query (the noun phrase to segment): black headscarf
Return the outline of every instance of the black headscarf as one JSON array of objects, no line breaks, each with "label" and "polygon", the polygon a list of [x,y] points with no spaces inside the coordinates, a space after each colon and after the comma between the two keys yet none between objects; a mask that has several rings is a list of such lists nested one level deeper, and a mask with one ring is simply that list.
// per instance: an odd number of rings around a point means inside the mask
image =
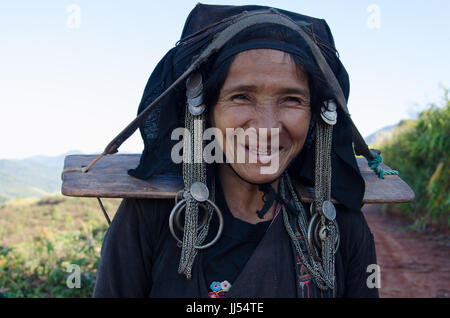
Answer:
[{"label": "black headscarf", "polygon": [[[177,45],[167,53],[154,70],[146,86],[138,111],[140,113],[182,74],[211,41],[216,33],[223,29],[224,25],[235,16],[247,11],[270,9],[262,6],[222,6],[198,4],[192,11],[186,21],[181,38]],[[291,54],[306,70],[310,76],[311,99],[313,118],[318,114],[322,101],[332,98],[328,89],[310,54],[308,47],[299,36],[286,30],[280,32],[284,27],[276,27],[268,25],[257,25],[240,33],[200,68],[206,79],[206,87],[216,71],[240,52],[254,48],[271,48],[281,50]],[[156,175],[169,175],[182,176],[182,165],[173,163],[171,159],[171,150],[178,140],[171,140],[171,133],[176,128],[184,126],[184,117],[186,104],[185,85],[179,85],[156,107],[140,127],[140,131],[144,142],[144,149],[138,168],[129,170],[129,174],[137,178],[146,179]],[[332,197],[349,208],[356,209],[361,208],[365,185],[357,165],[352,144],[352,132],[349,118],[338,108],[338,119],[333,131],[333,143],[331,155],[332,165]],[[275,9],[303,27],[319,47],[327,62],[338,80],[347,101],[349,93],[349,77],[338,57],[330,30],[325,21],[283,10]],[[314,186],[314,134],[311,128],[305,146],[289,167],[290,176],[309,186]],[[206,107],[211,99],[208,95],[210,90],[205,88]]]}]

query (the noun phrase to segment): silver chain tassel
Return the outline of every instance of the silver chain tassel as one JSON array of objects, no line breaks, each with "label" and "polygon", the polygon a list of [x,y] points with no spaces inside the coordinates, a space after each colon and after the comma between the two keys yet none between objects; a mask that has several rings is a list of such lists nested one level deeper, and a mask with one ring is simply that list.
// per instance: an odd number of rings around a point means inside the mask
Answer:
[{"label": "silver chain tassel", "polygon": [[[298,215],[294,216],[294,222],[292,222],[287,212],[286,208],[282,204],[283,218],[285,227],[295,247],[296,251],[309,273],[315,278],[317,286],[322,290],[335,289],[335,255],[339,242],[339,234],[338,227],[335,217],[335,210],[331,200],[331,152],[333,127],[336,122],[337,116],[334,101],[328,101],[328,107],[322,109],[321,117],[317,123],[317,131],[315,149],[315,196],[311,208],[311,218],[308,224],[305,211],[295,191],[287,171],[283,174],[280,189],[282,198],[286,198],[286,190],[288,190],[290,195],[293,199]],[[294,228],[306,239],[299,241],[295,234]],[[291,224],[295,225],[293,229]]]},{"label": "silver chain tassel", "polygon": [[[205,126],[205,119],[204,106],[201,101],[201,88],[199,96],[188,96],[188,102],[195,99],[201,103],[198,105],[187,104],[185,115],[185,128],[190,132],[190,138],[185,137],[183,141],[183,171],[184,191],[183,196],[186,201],[185,212],[185,219],[181,254],[178,271],[179,274],[184,274],[187,279],[191,279],[193,264],[198,252],[198,247],[202,245],[208,233],[211,218],[214,211],[212,207],[208,204],[208,221],[198,229],[198,220],[200,203],[197,199],[193,197],[190,191],[192,185],[196,182],[200,182],[205,185],[207,184],[206,169],[206,165],[203,159],[203,134]],[[211,199],[214,203],[214,179],[213,181],[211,195]],[[188,87],[187,94],[192,94],[192,90]],[[201,111],[197,111],[200,106]]]}]

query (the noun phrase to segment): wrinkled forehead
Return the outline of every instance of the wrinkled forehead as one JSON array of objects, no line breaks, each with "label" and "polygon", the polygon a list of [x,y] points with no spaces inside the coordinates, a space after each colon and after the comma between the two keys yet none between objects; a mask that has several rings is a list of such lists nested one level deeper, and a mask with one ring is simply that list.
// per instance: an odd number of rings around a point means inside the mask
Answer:
[{"label": "wrinkled forehead", "polygon": [[308,90],[308,75],[301,65],[298,66],[293,57],[288,53],[283,51],[271,49],[253,49],[238,53],[234,58],[227,73],[227,76],[222,87],[222,91],[235,87],[247,86],[253,90],[262,89],[267,93],[282,90],[292,91],[302,88]]}]

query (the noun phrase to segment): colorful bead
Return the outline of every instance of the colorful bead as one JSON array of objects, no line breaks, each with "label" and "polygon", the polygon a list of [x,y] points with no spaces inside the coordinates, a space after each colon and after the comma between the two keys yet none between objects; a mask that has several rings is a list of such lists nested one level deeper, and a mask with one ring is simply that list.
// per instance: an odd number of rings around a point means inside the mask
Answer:
[{"label": "colorful bead", "polygon": [[209,295],[210,298],[220,298],[219,294],[217,294],[217,293],[213,291],[214,292],[210,292]]},{"label": "colorful bead", "polygon": [[219,291],[220,289],[221,291],[221,283],[219,282],[212,282],[210,286],[210,289],[215,292]]},{"label": "colorful bead", "polygon": [[231,284],[226,280],[224,281],[219,285],[221,285],[221,289],[225,292],[228,292],[230,290],[231,286]]},{"label": "colorful bead", "polygon": [[215,281],[211,283],[210,288],[213,291],[208,294],[210,298],[224,298],[227,291],[228,292],[230,290],[231,286],[231,284],[226,280],[225,279],[222,283]]}]

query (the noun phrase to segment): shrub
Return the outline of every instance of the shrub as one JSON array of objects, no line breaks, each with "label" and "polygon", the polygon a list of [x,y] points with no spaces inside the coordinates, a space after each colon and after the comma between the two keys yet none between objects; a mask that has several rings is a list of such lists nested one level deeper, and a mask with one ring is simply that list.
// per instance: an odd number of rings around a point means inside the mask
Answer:
[{"label": "shrub", "polygon": [[382,151],[384,162],[393,168],[400,171],[400,175],[411,187],[415,191],[416,199],[411,204],[397,206],[405,211],[407,215],[414,218],[418,227],[423,228],[431,222],[437,223],[441,226],[448,227],[450,223],[450,196],[449,192],[450,176],[450,105],[448,97],[448,91],[446,88],[442,105],[431,104],[427,109],[420,113],[417,120],[401,122],[390,140],[379,146]]}]

